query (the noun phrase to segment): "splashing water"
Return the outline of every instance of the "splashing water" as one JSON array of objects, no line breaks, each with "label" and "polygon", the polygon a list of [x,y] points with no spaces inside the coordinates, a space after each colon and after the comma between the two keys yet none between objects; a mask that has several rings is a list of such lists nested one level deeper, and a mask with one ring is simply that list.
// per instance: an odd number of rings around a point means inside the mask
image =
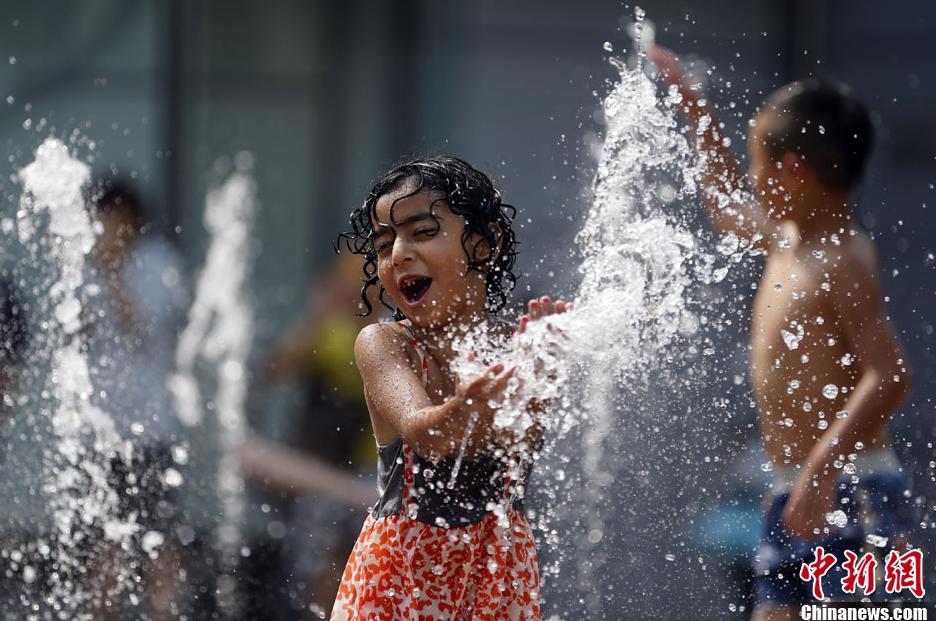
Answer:
[{"label": "splashing water", "polygon": [[246,426],[244,411],[246,396],[245,366],[252,338],[252,313],[245,299],[250,251],[250,228],[256,209],[256,187],[251,175],[252,155],[242,152],[236,159],[236,169],[222,185],[209,191],[206,200],[204,222],[211,239],[204,266],[198,279],[195,298],[189,312],[187,325],[180,338],[176,354],[176,372],[167,380],[180,418],[186,425],[198,425],[204,417],[201,391],[196,374],[196,363],[201,360],[209,364],[214,375],[215,391],[210,402],[217,415],[221,455],[218,465],[218,495],[222,504],[223,518],[217,532],[225,574],[218,577],[219,602],[227,615],[236,617],[238,606],[233,576],[240,554],[240,526],[244,512],[243,483],[237,452],[245,440]]},{"label": "splashing water", "polygon": [[[695,196],[698,170],[693,150],[679,130],[669,101],[659,101],[654,83],[638,69],[632,70],[615,61],[621,78],[604,102],[607,130],[594,185],[594,199],[577,240],[583,258],[578,271],[584,276],[574,298],[575,310],[530,324],[526,334],[515,337],[514,352],[503,361],[516,367],[524,382],[520,394],[555,400],[562,404],[573,378],[583,377],[594,383],[586,393],[594,398],[614,392],[615,385],[629,385],[645,378],[665,349],[681,336],[691,336],[698,328],[698,321],[689,306],[688,293],[697,280],[711,281],[712,259],[700,250],[692,234],[660,208],[665,204]],[[455,346],[464,356],[457,361],[457,369],[464,378],[477,373],[483,365],[467,360],[467,352],[495,352],[498,346],[489,342],[485,334],[474,334]],[[506,407],[500,411],[497,425],[525,429],[531,421],[521,409]],[[581,412],[555,406],[553,416],[563,431],[580,422]],[[584,411],[606,411],[607,405],[585,406]]]},{"label": "splashing water", "polygon": [[[561,519],[561,511],[577,513],[586,534],[577,552],[578,581],[584,592],[594,591],[602,558],[604,524],[598,507],[605,502],[606,486],[616,478],[609,470],[603,444],[618,431],[617,419],[637,416],[621,408],[618,397],[642,387],[664,359],[671,363],[676,354],[673,345],[697,333],[700,323],[692,307],[691,292],[696,285],[720,280],[728,267],[713,269],[716,259],[703,251],[685,225],[663,208],[671,203],[697,196],[698,158],[676,121],[676,97],[658,98],[656,86],[639,64],[632,68],[612,58],[620,78],[603,102],[606,131],[593,188],[593,200],[577,240],[582,258],[579,269],[583,279],[574,297],[575,310],[530,324],[526,334],[516,336],[507,357],[484,335],[471,335],[455,348],[463,355],[455,365],[462,378],[479,374],[480,362],[468,362],[467,352],[487,352],[479,360],[495,359],[516,366],[523,383],[514,387],[514,398],[499,413],[494,425],[523,431],[534,422],[522,405],[530,398],[551,399],[543,458],[560,457],[560,463],[569,464],[569,448],[559,446],[576,427],[581,441],[581,488],[552,496],[573,496],[568,502],[551,503],[552,518]],[[593,619],[603,615],[598,595],[586,603]],[[571,543],[548,536],[556,530],[547,526],[546,543],[561,545]],[[521,463],[529,458],[523,447],[511,458]]]},{"label": "splashing water", "polygon": [[[90,402],[93,390],[88,360],[82,346],[81,331],[83,310],[82,295],[94,292],[82,291],[87,256],[95,244],[95,234],[82,193],[90,178],[89,167],[71,156],[65,143],[51,137],[38,146],[35,161],[18,172],[23,189],[17,216],[19,238],[36,266],[34,290],[48,292],[40,300],[40,314],[48,318],[47,327],[39,337],[38,356],[48,356],[49,372],[41,393],[47,405],[40,409],[48,418],[55,438],[44,459],[43,488],[47,495],[54,522],[51,545],[38,541],[38,550],[46,550],[58,568],[52,575],[51,589],[41,606],[45,610],[58,610],[57,618],[91,618],[88,610],[92,597],[82,577],[88,573],[84,551],[102,529],[104,537],[127,551],[131,535],[138,529],[133,515],[123,522],[116,518],[119,498],[108,482],[113,458],[119,457],[129,464],[132,446],[118,435],[111,418]],[[118,580],[118,584],[132,587],[131,580]]]}]

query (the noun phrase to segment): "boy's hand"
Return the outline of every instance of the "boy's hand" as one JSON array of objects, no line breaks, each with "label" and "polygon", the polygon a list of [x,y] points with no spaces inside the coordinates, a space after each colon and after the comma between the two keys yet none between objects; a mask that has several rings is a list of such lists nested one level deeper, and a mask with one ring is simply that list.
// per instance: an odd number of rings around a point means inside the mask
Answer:
[{"label": "boy's hand", "polygon": [[682,65],[671,50],[659,46],[655,46],[648,51],[648,56],[657,66],[664,81],[669,84],[675,85],[682,96],[684,100],[695,101],[698,99],[698,95],[694,92],[686,80],[685,70]]},{"label": "boy's hand", "polygon": [[[824,537],[823,529],[828,525],[826,515],[836,509],[836,495],[837,471],[822,472],[822,466],[805,466],[795,481],[782,516],[782,521],[785,529],[790,535],[805,541],[818,540]],[[819,528],[819,533],[814,532]]]},{"label": "boy's hand", "polygon": [[520,319],[517,332],[521,334],[524,333],[529,322],[538,320],[545,316],[564,313],[573,309],[573,305],[562,300],[553,303],[549,296],[542,296],[542,298],[530,300],[528,304],[528,314],[523,315]]}]

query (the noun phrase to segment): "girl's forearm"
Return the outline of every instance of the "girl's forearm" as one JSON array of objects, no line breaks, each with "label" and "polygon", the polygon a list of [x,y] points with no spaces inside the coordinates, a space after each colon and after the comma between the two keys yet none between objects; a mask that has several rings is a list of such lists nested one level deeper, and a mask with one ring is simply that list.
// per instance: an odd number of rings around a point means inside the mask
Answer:
[{"label": "girl's forearm", "polygon": [[405,429],[401,429],[401,436],[421,454],[432,454],[444,457],[448,456],[460,447],[462,438],[466,432],[470,416],[461,397],[457,395],[447,399],[444,403],[427,407],[417,410],[409,417]]},{"label": "girl's forearm", "polygon": [[461,396],[457,395],[446,400],[443,404],[427,407],[413,413],[401,434],[408,443],[424,455],[432,454],[439,457],[446,457],[463,452],[469,456],[488,450],[495,435],[492,429],[493,419],[493,409],[484,406],[474,407]]}]

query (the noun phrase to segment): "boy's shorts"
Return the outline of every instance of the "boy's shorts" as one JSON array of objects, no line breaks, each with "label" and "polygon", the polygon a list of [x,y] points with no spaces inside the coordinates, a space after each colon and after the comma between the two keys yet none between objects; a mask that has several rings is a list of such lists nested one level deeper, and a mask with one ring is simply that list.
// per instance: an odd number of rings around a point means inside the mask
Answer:
[{"label": "boy's shorts", "polygon": [[[801,564],[813,562],[815,548],[821,545],[827,553],[835,554],[837,562],[822,579],[823,592],[830,601],[860,600],[863,593],[849,594],[843,592],[841,581],[846,574],[842,566],[847,549],[859,555],[876,549],[880,568],[886,548],[873,545],[882,541],[869,535],[886,538],[889,544],[897,537],[906,536],[914,525],[915,508],[909,493],[909,480],[901,470],[892,449],[879,449],[860,455],[856,463],[856,474],[840,478],[837,509],[843,510],[848,520],[844,527],[830,527],[830,533],[822,540],[805,542],[788,534],[782,526],[782,516],[797,471],[790,469],[779,472],[769,497],[760,543],[754,558],[755,586],[755,604],[800,605],[813,602],[812,583],[799,578]],[[884,591],[877,588],[871,599]]]}]

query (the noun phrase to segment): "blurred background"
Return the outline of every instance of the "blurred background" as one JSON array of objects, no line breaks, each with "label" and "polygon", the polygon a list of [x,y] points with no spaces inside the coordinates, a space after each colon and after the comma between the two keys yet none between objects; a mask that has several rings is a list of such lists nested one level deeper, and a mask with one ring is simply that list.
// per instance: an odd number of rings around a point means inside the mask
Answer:
[{"label": "blurred background", "polygon": [[[348,346],[360,325],[354,321],[354,267],[336,261],[332,242],[379,173],[409,156],[454,153],[489,173],[521,214],[518,302],[530,292],[570,295],[578,279],[569,255],[584,212],[602,128],[600,102],[615,74],[603,45],[626,51],[633,7],[616,2],[434,2],[419,0],[274,1],[98,0],[92,3],[4,2],[0,10],[0,127],[9,173],[0,177],[5,216],[14,213],[20,192],[14,174],[48,135],[66,136],[76,129],[94,143],[90,161],[96,180],[118,178],[133,188],[150,237],[158,237],[177,259],[180,291],[191,292],[209,242],[202,221],[206,191],[245,149],[253,154],[258,197],[249,292],[255,331],[250,357],[247,415],[255,441],[244,457],[248,492],[240,582],[245,618],[312,619],[331,604],[336,577],[362,521],[374,464],[373,447]],[[919,542],[933,559],[936,362],[933,350],[936,292],[936,125],[931,118],[936,85],[936,4],[920,0],[882,8],[881,3],[825,0],[666,2],[642,1],[660,43],[713,67],[710,88],[742,158],[747,119],[770,90],[807,74],[835,77],[852,85],[873,110],[880,138],[860,193],[856,218],[877,240],[890,311],[915,369],[914,392],[891,427],[923,510]],[[756,542],[759,498],[765,482],[747,373],[746,347],[751,290],[762,266],[752,260],[708,292],[734,320],[729,329],[708,335],[722,354],[692,394],[650,394],[638,408],[657,421],[642,446],[608,492],[601,569],[583,584],[562,549],[582,549],[585,533],[570,532],[562,545],[542,550],[545,563],[563,567],[544,584],[545,614],[568,620],[602,613],[607,619],[746,617],[750,611],[749,557]],[[212,428],[207,424],[172,440],[191,449],[173,528],[180,532],[174,565],[187,571],[177,585],[177,613],[204,619],[217,612],[211,539],[219,509],[213,493]],[[0,449],[0,581],[8,615],[27,586],[9,550],[42,526],[43,512],[34,462],[37,437],[9,422],[23,414],[8,400]],[[936,566],[928,559],[925,580],[936,589]],[[534,494],[532,504],[563,501]],[[2,259],[9,266],[18,256],[7,248]],[[15,278],[3,284],[15,296]]]}]

